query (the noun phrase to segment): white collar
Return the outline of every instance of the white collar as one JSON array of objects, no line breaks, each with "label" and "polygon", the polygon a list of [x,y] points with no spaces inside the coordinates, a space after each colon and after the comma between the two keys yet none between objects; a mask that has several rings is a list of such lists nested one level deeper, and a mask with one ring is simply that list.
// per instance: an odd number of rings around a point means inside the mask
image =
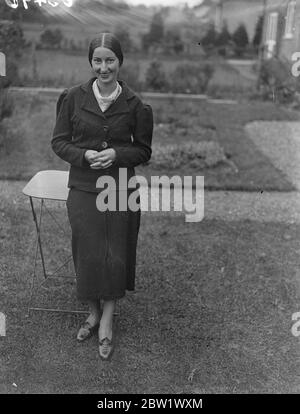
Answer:
[{"label": "white collar", "polygon": [[100,92],[99,88],[97,84],[97,78],[93,83],[93,90],[96,97],[98,101],[103,101],[107,102],[108,101],[112,101],[116,99],[119,95],[121,93],[122,89],[121,85],[117,81],[117,85],[114,91],[108,96],[102,96]]}]

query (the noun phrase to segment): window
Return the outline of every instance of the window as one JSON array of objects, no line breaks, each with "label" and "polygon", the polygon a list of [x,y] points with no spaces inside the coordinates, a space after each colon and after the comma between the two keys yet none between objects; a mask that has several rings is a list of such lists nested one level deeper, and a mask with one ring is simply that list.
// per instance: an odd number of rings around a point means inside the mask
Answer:
[{"label": "window", "polygon": [[268,18],[268,22],[266,36],[266,43],[272,42],[276,42],[277,31],[278,19],[278,12],[273,12],[269,14]]},{"label": "window", "polygon": [[275,47],[277,42],[277,37],[278,17],[278,12],[273,12],[268,15],[268,21],[267,25],[265,43],[267,46],[267,56],[268,58],[272,57],[275,51]]},{"label": "window", "polygon": [[284,37],[288,39],[289,39],[293,38],[294,32],[295,11],[296,7],[296,2],[295,0],[291,0],[288,4],[286,18],[285,30]]}]

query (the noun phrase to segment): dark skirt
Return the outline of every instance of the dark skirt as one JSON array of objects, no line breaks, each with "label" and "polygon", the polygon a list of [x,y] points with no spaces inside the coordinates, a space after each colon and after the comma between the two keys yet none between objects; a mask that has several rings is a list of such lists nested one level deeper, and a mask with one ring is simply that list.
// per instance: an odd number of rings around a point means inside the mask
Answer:
[{"label": "dark skirt", "polygon": [[71,188],[66,202],[68,215],[72,232],[72,251],[77,283],[77,298],[82,302],[101,299],[107,300],[118,299],[125,296],[126,290],[133,291],[135,287],[135,277],[136,251],[141,211],[106,211],[102,212],[97,209],[96,200],[98,193],[79,190],[75,188]]}]

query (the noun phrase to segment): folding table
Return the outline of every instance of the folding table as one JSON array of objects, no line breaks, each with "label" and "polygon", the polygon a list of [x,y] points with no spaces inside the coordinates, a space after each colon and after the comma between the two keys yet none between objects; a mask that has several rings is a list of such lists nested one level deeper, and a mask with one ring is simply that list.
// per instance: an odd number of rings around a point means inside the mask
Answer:
[{"label": "folding table", "polygon": [[[58,312],[77,313],[89,313],[84,310],[76,310],[57,308],[32,307],[32,302],[37,276],[37,265],[38,253],[41,259],[44,279],[44,282],[52,276],[53,277],[72,259],[71,255],[65,260],[63,264],[50,274],[46,270],[44,251],[41,235],[42,219],[44,210],[46,210],[60,229],[63,231],[63,228],[52,213],[45,204],[45,200],[67,201],[67,198],[69,190],[67,186],[69,173],[68,171],[45,170],[37,173],[27,184],[22,190],[23,194],[29,197],[31,208],[36,229],[36,244],[34,262],[34,266],[32,276],[30,292],[30,297],[28,305],[28,316],[31,310],[38,311]],[[33,198],[40,200],[40,209],[39,216],[36,212],[34,207]],[[62,278],[70,278],[75,279],[75,276],[55,276]]]}]

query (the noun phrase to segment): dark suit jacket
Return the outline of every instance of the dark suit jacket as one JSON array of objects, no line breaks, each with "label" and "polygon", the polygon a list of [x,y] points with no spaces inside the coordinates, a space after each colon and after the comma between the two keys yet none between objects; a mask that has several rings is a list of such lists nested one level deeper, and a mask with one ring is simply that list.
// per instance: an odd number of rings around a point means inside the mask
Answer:
[{"label": "dark suit jacket", "polygon": [[[151,106],[143,103],[139,97],[130,89],[124,81],[119,81],[122,87],[122,92],[114,103],[104,113],[100,109],[92,89],[92,84],[96,77],[85,83],[63,91],[57,102],[57,118],[51,142],[52,149],[58,156],[70,164],[70,170],[68,188],[74,187],[88,191],[96,191],[96,180],[102,175],[111,175],[117,180],[119,167],[126,167],[128,179],[135,174],[134,167],[149,160],[152,152],[151,147],[153,131],[153,114]],[[116,158],[111,167],[104,169],[92,169],[84,156],[86,150],[91,149],[100,151],[106,148],[114,148],[116,152]]]}]

